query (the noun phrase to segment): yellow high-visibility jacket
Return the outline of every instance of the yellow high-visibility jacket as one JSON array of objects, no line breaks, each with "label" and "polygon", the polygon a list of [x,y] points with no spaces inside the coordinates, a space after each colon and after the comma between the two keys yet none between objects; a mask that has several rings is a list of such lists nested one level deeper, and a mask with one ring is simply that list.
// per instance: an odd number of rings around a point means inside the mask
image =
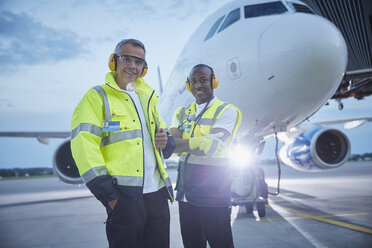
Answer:
[{"label": "yellow high-visibility jacket", "polygon": [[177,192],[176,200],[182,200],[184,196],[190,204],[202,207],[224,207],[230,205],[230,189],[229,156],[231,144],[241,122],[241,111],[234,105],[225,103],[217,99],[217,101],[213,104],[202,114],[200,118],[196,118],[195,113],[195,101],[188,108],[180,107],[176,113],[177,118],[182,124],[180,128],[182,132],[182,139],[188,139],[195,137],[208,136],[211,130],[224,111],[229,107],[234,107],[237,111],[237,117],[233,131],[225,142],[222,151],[218,154],[212,157],[189,154],[185,152],[180,154],[179,167],[179,174],[176,188]]},{"label": "yellow high-visibility jacket", "polygon": [[[159,114],[157,107],[158,97],[153,90],[146,84],[142,78],[138,78],[135,83],[135,90],[139,97],[142,106],[135,106],[130,96],[119,88],[115,81],[115,72],[109,72],[106,76],[106,84],[92,88],[86,93],[74,111],[71,124],[71,150],[80,174],[90,190],[106,207],[106,203],[117,198],[118,190],[128,195],[136,197],[141,196],[143,191],[144,171],[144,157],[143,136],[140,119],[136,108],[142,107],[146,120],[147,127],[150,133],[157,166],[163,181],[168,188],[170,198],[173,199],[171,182],[165,170],[161,152],[156,148],[154,139],[156,131],[162,128],[167,129]],[[168,136],[168,145],[163,151],[166,158],[170,156],[174,149],[174,142],[171,136]]]}]

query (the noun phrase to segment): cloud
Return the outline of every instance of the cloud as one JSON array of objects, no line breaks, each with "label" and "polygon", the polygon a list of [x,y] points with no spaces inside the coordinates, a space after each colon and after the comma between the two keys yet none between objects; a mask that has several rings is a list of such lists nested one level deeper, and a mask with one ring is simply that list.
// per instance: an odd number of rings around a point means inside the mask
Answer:
[{"label": "cloud", "polygon": [[12,66],[17,66],[27,64],[38,64],[46,62],[60,61],[77,57],[83,53],[83,41],[76,33],[64,30],[58,30],[48,27],[37,21],[25,13],[17,14],[4,10],[0,10],[0,71]]},{"label": "cloud", "polygon": [[[170,20],[174,19],[182,21],[183,20],[199,14],[208,14],[217,7],[219,7],[225,0],[206,0],[202,1],[198,0],[178,1],[172,0],[155,0],[151,1],[141,0],[113,0],[108,2],[96,1],[96,3],[100,4],[110,13],[115,13],[115,16],[121,16],[125,15],[129,19],[134,18],[132,19],[138,20],[142,18],[153,20],[165,19]],[[82,6],[86,5],[86,1],[79,1],[77,6]]]},{"label": "cloud", "polygon": [[1,98],[0,99],[0,107],[9,108],[13,108],[15,107],[11,102],[9,99]]}]

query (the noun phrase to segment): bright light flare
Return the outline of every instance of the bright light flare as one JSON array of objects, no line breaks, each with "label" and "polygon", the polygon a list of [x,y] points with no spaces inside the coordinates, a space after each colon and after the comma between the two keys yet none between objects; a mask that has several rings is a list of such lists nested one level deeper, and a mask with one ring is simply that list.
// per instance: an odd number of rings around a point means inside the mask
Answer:
[{"label": "bright light flare", "polygon": [[254,153],[247,147],[243,145],[239,144],[236,144],[232,149],[230,155],[230,160],[233,166],[242,167],[244,167],[250,164],[254,161],[255,157]]}]

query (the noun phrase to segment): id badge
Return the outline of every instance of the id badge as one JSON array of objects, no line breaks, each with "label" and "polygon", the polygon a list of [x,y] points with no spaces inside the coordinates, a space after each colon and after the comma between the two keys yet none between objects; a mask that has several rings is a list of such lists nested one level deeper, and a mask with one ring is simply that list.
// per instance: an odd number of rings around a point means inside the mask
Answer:
[{"label": "id badge", "polygon": [[103,124],[103,131],[105,132],[116,131],[120,131],[120,121],[104,121]]},{"label": "id badge", "polygon": [[192,125],[188,124],[186,126],[185,124],[184,131],[186,133],[191,133],[191,129]]}]

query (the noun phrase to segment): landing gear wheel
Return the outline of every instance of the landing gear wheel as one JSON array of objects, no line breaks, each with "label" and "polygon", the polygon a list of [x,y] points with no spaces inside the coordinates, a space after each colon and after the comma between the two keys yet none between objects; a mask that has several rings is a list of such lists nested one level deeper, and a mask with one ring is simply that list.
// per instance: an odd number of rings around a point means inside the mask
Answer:
[{"label": "landing gear wheel", "polygon": [[267,200],[268,198],[268,187],[265,181],[265,177],[263,169],[260,166],[259,171],[259,182],[260,192],[260,196]]},{"label": "landing gear wheel", "polygon": [[253,204],[247,204],[248,205],[245,205],[247,215],[248,214],[252,214],[253,212]]},{"label": "landing gear wheel", "polygon": [[266,211],[265,207],[265,203],[263,202],[259,202],[257,203],[256,204],[256,205],[259,217],[265,217]]}]

